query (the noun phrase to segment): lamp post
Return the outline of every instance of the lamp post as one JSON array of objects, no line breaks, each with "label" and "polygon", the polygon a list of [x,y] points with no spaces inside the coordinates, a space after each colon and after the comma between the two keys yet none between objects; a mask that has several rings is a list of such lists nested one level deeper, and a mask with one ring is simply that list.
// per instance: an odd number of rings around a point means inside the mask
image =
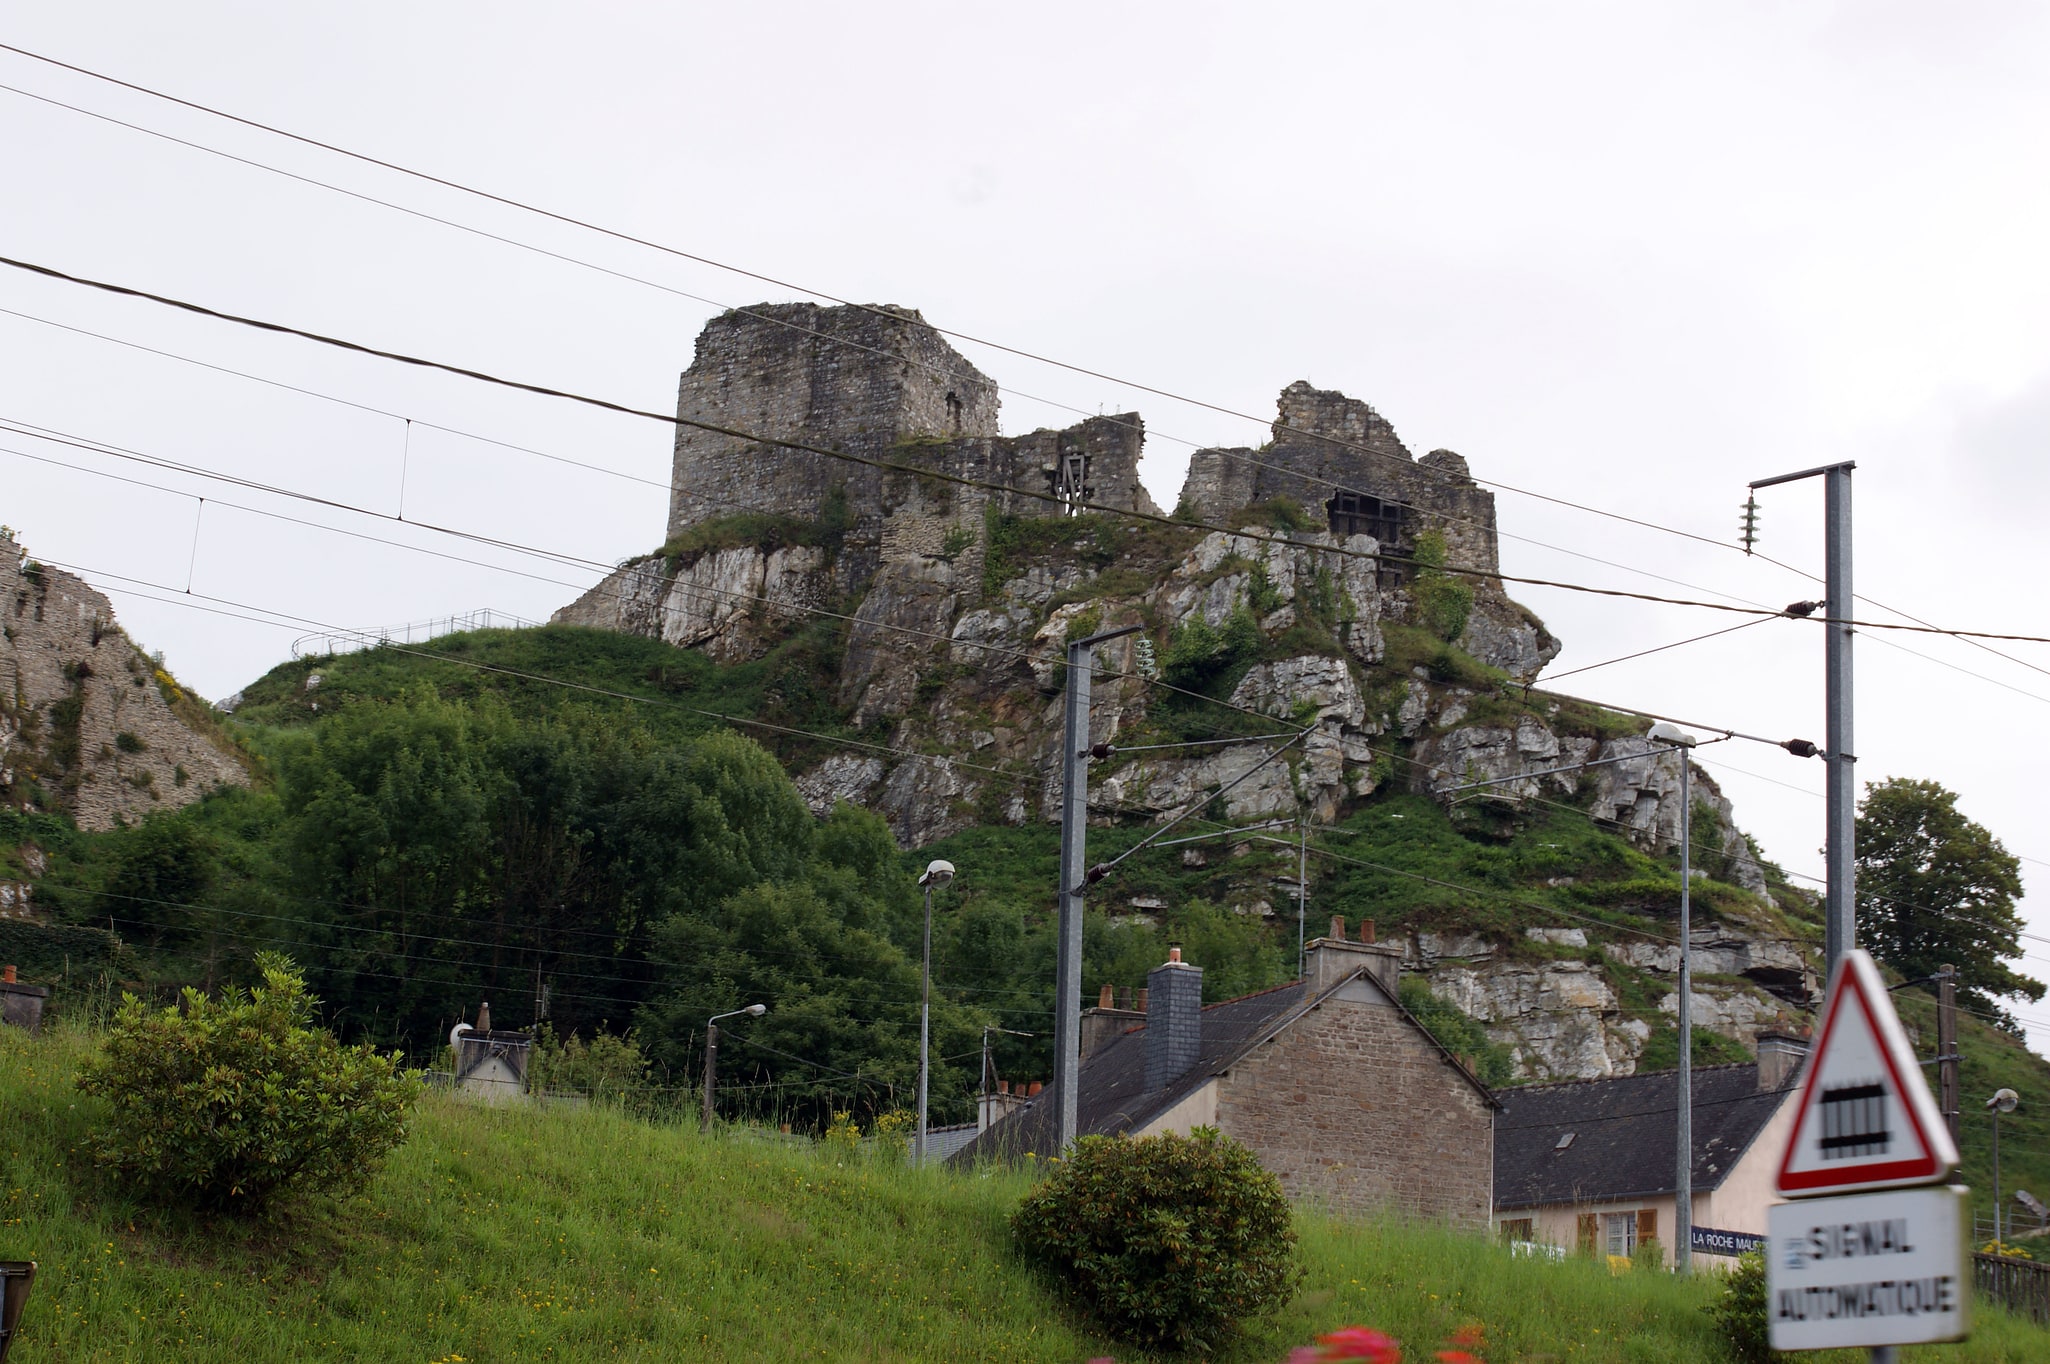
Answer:
[{"label": "lamp post", "polygon": [[924,891],[921,1017],[918,1073],[916,1163],[921,1166],[926,1162],[928,1127],[929,1038],[932,914],[934,888],[950,882],[956,872],[953,863],[943,860],[933,860],[917,881]]},{"label": "lamp post", "polygon": [[2020,1098],[2015,1090],[2002,1087],[1985,1103],[1992,1120],[1992,1159],[1994,1206],[1994,1238],[1997,1254],[2004,1245],[2001,1217],[2001,1191],[1999,1137],[1999,1119],[2002,1114],[2015,1112]]},{"label": "lamp post", "polygon": [[701,1131],[709,1135],[713,1124],[716,1081],[717,1049],[719,1031],[717,1025],[723,1019],[739,1016],[759,1017],[767,1011],[767,1005],[756,1003],[740,1009],[712,1016],[708,1021],[704,1073]]}]

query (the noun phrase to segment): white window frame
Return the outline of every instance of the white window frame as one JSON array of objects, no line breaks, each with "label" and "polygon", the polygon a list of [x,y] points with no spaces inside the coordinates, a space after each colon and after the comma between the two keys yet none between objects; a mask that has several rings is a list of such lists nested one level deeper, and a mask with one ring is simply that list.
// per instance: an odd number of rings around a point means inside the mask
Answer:
[{"label": "white window frame", "polygon": [[1638,1211],[1604,1213],[1603,1232],[1608,1255],[1629,1258],[1634,1254],[1637,1244]]}]

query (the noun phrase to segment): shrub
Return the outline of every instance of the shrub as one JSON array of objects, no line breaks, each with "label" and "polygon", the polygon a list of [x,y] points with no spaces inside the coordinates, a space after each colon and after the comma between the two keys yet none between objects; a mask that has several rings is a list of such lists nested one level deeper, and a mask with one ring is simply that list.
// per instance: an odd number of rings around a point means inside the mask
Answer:
[{"label": "shrub", "polygon": [[1012,1215],[1012,1231],[1025,1257],[1060,1280],[1104,1326],[1141,1344],[1203,1349],[1234,1330],[1241,1320],[1285,1303],[1300,1281],[1287,1202],[1275,1177],[1263,1169],[1249,1150],[1211,1128],[1197,1128],[1189,1137],[1167,1134],[1141,1139],[1083,1138]]},{"label": "shrub", "polygon": [[1456,641],[1464,631],[1474,600],[1473,588],[1465,582],[1447,575],[1444,570],[1448,547],[1441,532],[1430,530],[1419,535],[1413,557],[1418,569],[1411,588],[1419,623],[1445,641]]},{"label": "shrub", "polygon": [[346,1194],[365,1184],[385,1155],[404,1141],[409,1110],[421,1091],[418,1079],[366,1046],[346,1047],[312,1023],[315,1002],[289,958],[266,952],[256,959],[264,983],[246,991],[230,987],[215,1001],[188,987],[179,1007],[153,1010],[127,995],[100,1049],[80,1066],[79,1090],[109,1102],[113,1112],[96,1137],[97,1157],[148,1198],[216,1211],[257,1212],[285,1193],[323,1189]]},{"label": "shrub", "polygon": [[1720,1330],[1733,1356],[1744,1364],[1767,1364],[1781,1356],[1769,1347],[1768,1294],[1764,1261],[1761,1252],[1753,1251],[1739,1256],[1736,1266],[1727,1276],[1717,1299],[1704,1308]]},{"label": "shrub", "polygon": [[545,1021],[536,1028],[527,1079],[532,1090],[574,1092],[599,1100],[617,1101],[638,1095],[645,1087],[650,1064],[631,1029],[623,1037],[597,1030],[588,1042],[573,1030],[566,1038],[560,1036]]}]

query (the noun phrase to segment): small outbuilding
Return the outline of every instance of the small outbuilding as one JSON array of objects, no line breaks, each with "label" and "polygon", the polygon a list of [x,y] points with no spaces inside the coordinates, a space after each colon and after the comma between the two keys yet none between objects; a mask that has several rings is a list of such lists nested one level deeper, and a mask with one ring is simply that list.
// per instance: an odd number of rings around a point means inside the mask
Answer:
[{"label": "small outbuilding", "polygon": [[[1085,1012],[1078,1098],[1078,1134],[1138,1137],[1210,1125],[1252,1149],[1293,1198],[1349,1213],[1389,1212],[1477,1231],[1487,1229],[1491,1205],[1496,1099],[1464,1063],[1435,1040],[1398,1000],[1400,948],[1374,943],[1371,924],[1362,925],[1362,941],[1347,941],[1342,920],[1334,920],[1331,935],[1308,945],[1304,980],[1203,1007],[1200,966],[1181,961],[1178,949],[1150,974],[1138,1009],[1099,1008]],[[1058,1149],[1054,1107],[1044,1095],[992,1125],[952,1158],[958,1162],[1052,1154]]]},{"label": "small outbuilding", "polygon": [[[1495,1226],[1500,1239],[1592,1255],[1631,1257],[1644,1243],[1657,1241],[1667,1264],[1673,1263],[1677,1176],[1677,1071],[1663,1071],[1609,1079],[1534,1085],[1503,1090],[1495,1135]],[[1757,1246],[1766,1231],[1766,1210],[1778,1201],[1775,1178],[1793,1117],[1799,1072],[1808,1044],[1800,1038],[1771,1033],[1760,1036],[1756,1063],[1697,1067],[1693,1070],[1691,1216],[1694,1253],[1732,1256]]]},{"label": "small outbuilding", "polygon": [[491,1103],[523,1102],[527,1095],[527,1076],[532,1048],[532,1035],[520,1032],[492,1030],[488,1002],[479,1007],[476,1026],[460,1022],[450,1033],[450,1044],[454,1055],[452,1088],[457,1094]]},{"label": "small outbuilding", "polygon": [[46,988],[23,983],[18,980],[16,966],[7,965],[0,969],[0,1022],[21,1028],[33,1035],[39,1033],[43,1010],[50,991]]}]

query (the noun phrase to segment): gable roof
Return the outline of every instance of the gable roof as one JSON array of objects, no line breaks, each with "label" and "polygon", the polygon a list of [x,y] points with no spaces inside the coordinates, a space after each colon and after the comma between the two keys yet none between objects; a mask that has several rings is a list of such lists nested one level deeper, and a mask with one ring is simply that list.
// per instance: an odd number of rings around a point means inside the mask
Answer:
[{"label": "gable roof", "polygon": [[[1199,1058],[1182,1075],[1153,1090],[1146,1088],[1145,1023],[1130,1027],[1081,1061],[1076,1135],[1120,1135],[1142,1127],[1234,1065],[1255,1048],[1331,998],[1351,980],[1367,980],[1491,1106],[1498,1100],[1451,1052],[1444,1047],[1363,967],[1311,997],[1307,981],[1296,981],[1202,1008]],[[1014,1159],[1030,1154],[1058,1153],[1057,1121],[1050,1088],[1031,1104],[991,1126],[952,1158],[969,1164],[978,1159]]]},{"label": "gable roof", "polygon": [[[1677,1071],[1662,1071],[1620,1078],[1528,1086],[1504,1090],[1495,1131],[1495,1203],[1498,1211],[1546,1205],[1616,1201],[1673,1194],[1677,1180]],[[1795,1093],[1795,1085],[1760,1093],[1756,1063],[1694,1068],[1692,1187],[1699,1193],[1718,1188],[1780,1107]]]}]

